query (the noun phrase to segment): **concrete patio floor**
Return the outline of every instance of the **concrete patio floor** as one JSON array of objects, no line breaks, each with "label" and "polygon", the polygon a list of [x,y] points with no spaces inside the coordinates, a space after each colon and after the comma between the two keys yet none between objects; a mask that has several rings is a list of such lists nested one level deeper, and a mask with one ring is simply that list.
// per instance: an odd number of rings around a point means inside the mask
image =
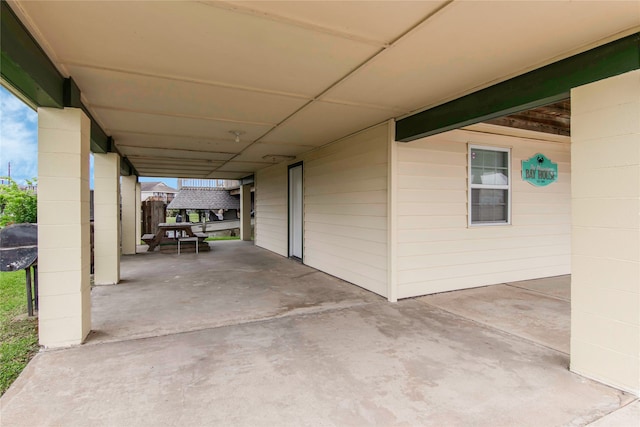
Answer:
[{"label": "concrete patio floor", "polygon": [[637,426],[640,420],[640,405],[636,397],[568,372],[569,314],[569,277],[561,277],[452,292],[391,303],[362,289],[244,242],[216,242],[210,253],[174,255],[151,253],[122,258],[122,285],[93,288],[93,332],[84,346],[39,353],[0,401],[0,426],[357,426],[365,425],[432,426]]}]

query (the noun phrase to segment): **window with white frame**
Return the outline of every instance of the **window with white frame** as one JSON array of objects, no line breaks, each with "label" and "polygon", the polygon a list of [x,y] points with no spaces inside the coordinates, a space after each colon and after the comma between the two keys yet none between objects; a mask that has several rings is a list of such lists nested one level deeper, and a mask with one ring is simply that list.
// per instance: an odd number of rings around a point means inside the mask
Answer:
[{"label": "window with white frame", "polygon": [[506,148],[490,147],[469,145],[469,225],[493,225],[510,224],[511,185],[510,154],[510,149]]}]

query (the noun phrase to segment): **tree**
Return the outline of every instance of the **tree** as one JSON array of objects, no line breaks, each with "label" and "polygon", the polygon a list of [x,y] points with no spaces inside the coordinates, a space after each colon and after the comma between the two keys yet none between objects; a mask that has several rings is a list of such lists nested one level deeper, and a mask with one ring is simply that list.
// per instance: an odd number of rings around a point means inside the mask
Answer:
[{"label": "tree", "polygon": [[35,185],[36,179],[31,180],[27,180],[27,187],[23,189],[11,178],[3,177],[2,179],[9,182],[6,184],[0,184],[0,226],[16,223],[37,223],[37,194],[33,189]]}]

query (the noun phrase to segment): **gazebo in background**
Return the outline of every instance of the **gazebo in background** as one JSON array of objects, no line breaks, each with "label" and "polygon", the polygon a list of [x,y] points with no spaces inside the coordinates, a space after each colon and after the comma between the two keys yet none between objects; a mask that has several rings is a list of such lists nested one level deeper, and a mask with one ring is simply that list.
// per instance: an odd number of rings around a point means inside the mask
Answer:
[{"label": "gazebo in background", "polygon": [[[193,187],[182,187],[175,197],[167,207],[170,210],[178,210],[184,219],[188,218],[188,211],[198,211],[201,222],[209,221],[236,220],[239,218],[240,203],[239,197],[231,195],[229,189],[219,188]],[[202,221],[203,216],[205,221]]]}]

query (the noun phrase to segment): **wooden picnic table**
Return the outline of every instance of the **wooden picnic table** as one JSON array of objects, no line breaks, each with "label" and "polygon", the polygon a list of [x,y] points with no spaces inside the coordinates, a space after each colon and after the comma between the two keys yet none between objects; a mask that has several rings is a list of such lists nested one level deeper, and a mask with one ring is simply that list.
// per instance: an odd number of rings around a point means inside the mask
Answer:
[{"label": "wooden picnic table", "polygon": [[[206,237],[206,235],[199,233],[194,233],[192,229],[192,223],[187,222],[185,223],[160,223],[157,228],[155,234],[147,234],[142,237],[142,240],[149,245],[148,251],[151,252],[164,241],[174,241],[177,245],[177,239],[181,237],[197,237],[203,241]],[[170,237],[168,232],[172,232]]]}]

